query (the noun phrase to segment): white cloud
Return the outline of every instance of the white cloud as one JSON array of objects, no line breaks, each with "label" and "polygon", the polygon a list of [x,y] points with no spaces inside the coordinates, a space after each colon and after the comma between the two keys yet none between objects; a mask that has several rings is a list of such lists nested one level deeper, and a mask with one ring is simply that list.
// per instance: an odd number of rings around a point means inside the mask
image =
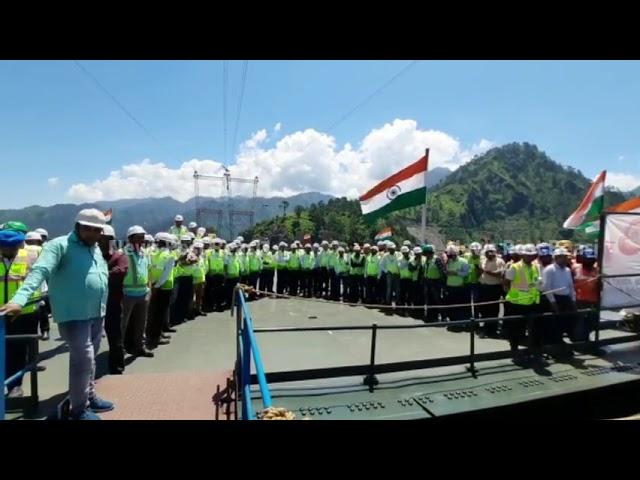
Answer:
[{"label": "white cloud", "polygon": [[[269,138],[265,128],[256,132],[242,144],[234,164],[229,166],[232,176],[247,178],[259,177],[259,196],[288,195],[308,191],[316,191],[355,198],[386,177],[422,156],[426,147],[430,148],[429,168],[440,166],[454,169],[495,145],[483,138],[468,149],[464,148],[457,139],[442,131],[418,129],[416,121],[397,119],[371,131],[355,146],[348,143],[340,147],[331,135],[312,129],[294,132],[281,138],[272,147],[265,144]],[[126,165],[112,173],[105,179],[86,184],[74,184],[66,194],[75,201],[87,201],[105,199],[171,196],[183,201],[193,197],[193,170],[197,169],[200,173],[221,175],[222,164],[218,161],[193,159],[174,169],[147,159],[140,163]],[[211,196],[223,194],[220,187],[211,186],[208,190],[201,187],[201,194]],[[233,193],[249,195],[250,187],[234,187]]]},{"label": "white cloud", "polygon": [[278,122],[274,127],[274,132],[278,132],[280,131],[282,127],[282,123],[280,122]]},{"label": "white cloud", "polygon": [[623,173],[608,172],[607,174],[606,183],[609,185],[614,186],[623,192],[632,190],[639,186],[640,186],[640,177],[629,174]]},{"label": "white cloud", "polygon": [[50,177],[52,178],[48,178],[47,183],[48,181],[49,186],[57,186],[59,183],[59,178],[57,177]]}]

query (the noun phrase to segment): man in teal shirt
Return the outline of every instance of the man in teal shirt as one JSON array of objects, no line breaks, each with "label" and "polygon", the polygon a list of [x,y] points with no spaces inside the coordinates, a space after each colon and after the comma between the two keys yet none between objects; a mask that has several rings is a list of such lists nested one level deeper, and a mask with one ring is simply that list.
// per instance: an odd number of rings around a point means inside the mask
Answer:
[{"label": "man in teal shirt", "polygon": [[99,351],[108,292],[108,274],[107,265],[97,244],[106,220],[103,213],[95,209],[84,209],[77,215],[74,231],[46,243],[41,254],[20,288],[6,305],[0,309],[0,314],[11,316],[19,314],[23,306],[44,281],[48,282],[50,303],[54,320],[58,325],[61,337],[65,340],[69,348],[69,392],[72,419],[89,420],[100,420],[96,412],[108,411],[114,408],[113,403],[98,398],[95,393],[95,357]]}]

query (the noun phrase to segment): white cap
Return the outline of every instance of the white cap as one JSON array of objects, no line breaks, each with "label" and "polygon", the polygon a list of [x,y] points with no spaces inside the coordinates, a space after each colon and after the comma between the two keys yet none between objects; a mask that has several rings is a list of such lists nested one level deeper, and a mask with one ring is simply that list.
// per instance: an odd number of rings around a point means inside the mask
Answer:
[{"label": "white cap", "polygon": [[359,252],[361,249],[361,247],[357,244],[355,244],[353,248],[354,253],[355,252]]},{"label": "white cap", "polygon": [[97,209],[83,209],[77,214],[76,219],[76,223],[86,226],[101,228],[106,224],[106,219],[104,213]]},{"label": "white cap", "polygon": [[410,251],[408,246],[404,245],[403,245],[400,250],[401,253],[409,253]]},{"label": "white cap", "polygon": [[422,249],[418,246],[417,246],[413,248],[413,252],[417,254],[421,254],[422,253]]},{"label": "white cap", "polygon": [[521,247],[521,254],[524,255],[537,255],[537,250],[534,244],[527,244]]},{"label": "white cap", "polygon": [[182,215],[179,215],[179,214],[174,217],[174,221],[178,221],[182,222],[183,220],[183,219]]},{"label": "white cap", "polygon": [[138,234],[146,234],[146,232],[142,227],[138,225],[135,225],[128,228],[127,233],[127,237]]},{"label": "white cap", "polygon": [[386,243],[387,248],[394,249],[396,248],[396,246],[394,242],[390,242],[390,241]]},{"label": "white cap", "polygon": [[192,240],[191,236],[187,235],[183,235],[180,237],[180,241],[190,241]]},{"label": "white cap", "polygon": [[562,247],[558,248],[556,248],[553,253],[553,255],[554,257],[559,256],[568,256],[569,254],[568,250],[566,248]]},{"label": "white cap", "polygon": [[278,245],[280,247],[286,247],[288,246],[286,242],[281,241]]},{"label": "white cap", "polygon": [[409,240],[405,240],[403,243],[404,246],[411,246],[411,242]]},{"label": "white cap", "polygon": [[202,227],[199,227],[197,230],[198,235],[204,235],[206,232],[206,228]]},{"label": "white cap", "polygon": [[454,245],[448,245],[446,249],[446,253],[449,255],[458,255],[459,253],[459,249]]},{"label": "white cap", "polygon": [[42,236],[44,236],[48,237],[48,231],[43,228],[38,228],[35,230],[34,231]]},{"label": "white cap", "polygon": [[154,237],[153,236],[149,234],[145,234],[145,241],[152,242],[154,241]]},{"label": "white cap", "polygon": [[193,247],[203,249],[204,247],[204,246],[203,242],[199,241],[197,241],[193,243]]},{"label": "white cap", "polygon": [[28,232],[25,236],[25,240],[42,240],[42,238],[39,233],[38,233],[34,231],[30,231],[32,232]]},{"label": "white cap", "polygon": [[305,250],[307,248],[311,249],[312,247],[312,245],[308,243],[304,245]]},{"label": "white cap", "polygon": [[104,225],[102,235],[105,236],[112,237],[114,240],[115,238],[115,232],[112,226],[110,225]]},{"label": "white cap", "polygon": [[188,226],[189,229],[195,228],[197,227],[197,223],[192,221],[192,222],[189,223]]}]

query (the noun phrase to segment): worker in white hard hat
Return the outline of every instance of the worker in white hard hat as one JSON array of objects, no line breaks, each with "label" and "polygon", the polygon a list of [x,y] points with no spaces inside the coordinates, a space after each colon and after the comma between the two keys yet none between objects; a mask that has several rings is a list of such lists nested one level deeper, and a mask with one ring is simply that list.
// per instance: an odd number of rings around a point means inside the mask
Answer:
[{"label": "worker in white hard hat", "polygon": [[[450,245],[446,248],[447,260],[445,268],[447,276],[446,283],[446,293],[447,303],[453,307],[447,309],[446,315],[450,321],[454,321],[469,320],[466,315],[468,311],[468,307],[462,307],[454,306],[468,303],[468,298],[465,294],[465,289],[464,282],[469,270],[469,266],[466,260],[459,255],[459,248],[455,245]],[[447,328],[450,331],[460,332],[464,330],[464,326],[454,325]]]},{"label": "worker in white hard hat", "polygon": [[276,286],[276,291],[279,295],[285,293],[288,289],[288,273],[289,253],[287,250],[288,244],[282,241],[278,245],[278,250],[275,255],[274,259],[275,263],[276,279],[275,278]]},{"label": "worker in white hard hat", "polygon": [[223,239],[216,237],[213,241],[213,248],[208,254],[206,258],[207,263],[207,267],[204,298],[203,301],[203,312],[222,311],[225,302],[224,287],[224,262],[226,254],[224,247]]},{"label": "worker in white hard hat", "polygon": [[[507,293],[505,297],[505,316],[516,316],[523,317],[516,320],[509,320],[504,322],[504,329],[509,341],[514,363],[521,364],[528,364],[532,359],[538,363],[545,363],[541,355],[540,348],[542,344],[542,326],[541,319],[533,316],[539,311],[541,279],[538,268],[532,263],[538,252],[533,244],[517,246],[517,250],[521,257],[520,261],[512,263],[505,273],[505,289]],[[528,322],[530,327],[529,334],[530,358],[519,351],[519,345],[524,341]]]},{"label": "worker in white hard hat", "polygon": [[347,283],[346,279],[349,271],[348,257],[344,247],[341,246],[336,249],[336,255],[333,259],[334,279],[332,279],[331,288],[331,300],[339,302],[341,295],[344,301],[347,297]]},{"label": "worker in white hard hat", "polygon": [[274,245],[270,248],[269,244],[265,243],[262,247],[262,251],[260,254],[261,261],[262,263],[259,278],[259,289],[270,293],[273,292],[273,286],[275,270],[275,264],[274,253],[278,246]]},{"label": "worker in white hard hat", "polygon": [[192,270],[193,281],[195,298],[191,306],[191,318],[205,315],[202,309],[206,274],[204,254],[204,244],[201,240],[196,240],[193,245],[192,249],[192,253],[197,257],[197,261]]},{"label": "worker in white hard hat", "polygon": [[198,227],[196,231],[196,239],[204,239],[206,236],[206,228],[204,227]]},{"label": "worker in white hard hat", "polygon": [[127,273],[123,282],[123,294],[121,324],[122,330],[125,335],[124,340],[125,349],[134,356],[153,357],[153,353],[144,345],[144,334],[146,326],[149,302],[150,298],[149,259],[144,253],[144,244],[146,232],[142,226],[134,225],[127,230],[127,238],[128,242],[124,250],[128,262]]},{"label": "worker in white hard hat", "polygon": [[386,278],[386,285],[382,285],[385,290],[385,303],[390,306],[394,300],[397,304],[399,300],[400,273],[399,264],[399,258],[396,254],[396,247],[395,243],[389,241],[385,243],[386,247],[386,253],[383,254],[380,264],[381,272],[384,272],[384,278]]},{"label": "worker in white hard hat", "polygon": [[34,231],[40,235],[42,240],[43,244],[47,242],[49,236],[47,230],[43,228],[38,228],[34,230]]},{"label": "worker in white hard hat", "polygon": [[[262,266],[262,262],[261,253],[258,249],[259,243],[258,241],[252,241],[249,245],[249,249],[245,255],[247,271],[247,281],[250,286],[255,289],[258,288],[258,283]],[[256,297],[252,294],[248,299],[252,300]]]},{"label": "worker in white hard hat", "polygon": [[330,287],[330,271],[331,259],[334,252],[328,241],[323,240],[320,245],[320,250],[317,259],[319,266],[319,283],[317,295],[318,297],[327,299],[329,297]]},{"label": "worker in white hard hat", "polygon": [[322,278],[321,275],[321,267],[320,263],[321,259],[320,255],[322,250],[320,243],[316,242],[312,244],[312,252],[314,259],[311,275],[311,286],[312,296],[317,298],[320,295]]},{"label": "worker in white hard hat", "polygon": [[230,307],[233,303],[233,297],[235,288],[240,280],[241,268],[240,260],[238,254],[238,245],[233,241],[229,246],[229,252],[225,257],[224,263],[225,273],[225,290],[226,302]]},{"label": "worker in white hard hat", "polygon": [[[424,259],[421,247],[416,245],[412,250],[412,254],[409,266],[412,275],[411,280],[411,284],[410,303],[415,306],[420,306],[425,304],[424,277],[423,271],[424,267]],[[409,315],[417,319],[423,319],[424,312],[418,309],[412,309],[409,313]]]},{"label": "worker in white hard hat", "polygon": [[[468,274],[465,278],[465,295],[466,299],[465,303],[479,303],[480,289],[480,281],[482,257],[481,256],[482,247],[480,243],[476,242],[472,242],[469,246],[469,251],[465,253],[463,257],[467,262],[469,266]],[[476,307],[473,311],[470,305],[464,313],[470,319],[473,313],[477,319],[479,315],[479,311]]]},{"label": "worker in white hard hat", "polygon": [[300,268],[299,272],[300,278],[300,294],[305,297],[310,298],[313,293],[313,272],[315,261],[315,256],[310,243],[305,243],[303,251],[299,254]]},{"label": "worker in white hard hat", "polygon": [[182,215],[176,215],[174,219],[174,225],[169,228],[169,233],[178,237],[178,238],[188,233],[188,229],[183,224],[184,219],[183,219]]},{"label": "worker in white hard hat", "polygon": [[301,253],[299,249],[299,243],[295,240],[291,245],[287,269],[288,273],[288,294],[296,297],[299,293],[301,277],[301,263],[300,261]]},{"label": "worker in white hard hat", "polygon": [[348,300],[352,303],[357,303],[364,300],[364,279],[366,258],[362,253],[361,245],[355,244],[352,249],[352,252],[349,256],[349,265],[348,286]]},{"label": "worker in white hard hat", "polygon": [[190,235],[186,234],[180,237],[181,247],[182,245],[183,250],[189,249],[191,247],[192,243],[192,238]]},{"label": "worker in white hard hat", "polygon": [[170,326],[170,307],[174,289],[175,279],[175,258],[170,249],[173,239],[168,232],[160,232],[155,235],[156,247],[150,254],[150,264],[149,275],[151,283],[151,294],[146,331],[146,339],[147,347],[152,350],[161,345],[169,344],[169,337],[168,333],[175,332]]},{"label": "worker in white hard hat", "polygon": [[[496,246],[492,244],[487,244],[484,248],[484,254],[481,265],[480,286],[480,297],[481,303],[490,302],[476,307],[482,318],[487,318],[494,319],[499,316],[500,306],[499,302],[504,293],[502,284],[505,271],[505,263],[503,259],[498,256]],[[480,333],[480,337],[497,338],[498,321],[484,322]]]},{"label": "worker in white hard hat", "polygon": [[[399,275],[400,279],[398,300],[396,303],[397,306],[403,307],[411,304],[410,297],[412,290],[412,272],[410,268],[411,258],[411,251],[408,245],[403,245],[400,249],[401,256],[398,260]],[[406,316],[406,309],[400,308],[398,312],[401,316]]]},{"label": "worker in white hard hat", "polygon": [[198,227],[198,226],[196,222],[192,221],[193,222],[189,222],[188,227],[188,232],[193,234],[193,235],[195,239]]},{"label": "worker in white hard hat", "polygon": [[192,248],[193,242],[193,236],[186,234],[180,237],[181,244],[180,251],[180,255],[177,260],[174,275],[174,281],[176,290],[175,295],[175,299],[171,308],[171,326],[182,324],[187,320],[192,320],[195,318],[193,310],[194,290],[194,276],[198,277],[196,271],[199,267],[199,257],[194,253]]},{"label": "worker in white hard hat", "polygon": [[102,234],[106,219],[103,213],[96,209],[86,209],[79,212],[76,218],[74,231],[67,235],[59,237],[47,243],[40,257],[10,300],[0,308],[0,315],[14,316],[29,308],[26,303],[36,295],[43,281],[49,280],[52,308],[55,313],[54,320],[58,325],[61,337],[66,341],[69,351],[69,396],[71,407],[71,418],[86,420],[100,419],[95,412],[113,409],[113,404],[98,398],[95,393],[95,356],[99,350],[102,334],[102,325],[106,307],[108,284],[107,264],[96,244]]},{"label": "worker in white hard hat", "polygon": [[565,247],[558,247],[553,252],[553,263],[545,268],[542,273],[542,283],[541,290],[544,291],[551,313],[562,314],[545,323],[548,339],[554,348],[554,356],[561,357],[573,354],[570,346],[564,343],[563,338],[565,334],[573,341],[579,340],[575,334],[578,330],[575,325],[579,317],[566,315],[576,311],[576,295],[573,277],[569,262],[570,253]]}]

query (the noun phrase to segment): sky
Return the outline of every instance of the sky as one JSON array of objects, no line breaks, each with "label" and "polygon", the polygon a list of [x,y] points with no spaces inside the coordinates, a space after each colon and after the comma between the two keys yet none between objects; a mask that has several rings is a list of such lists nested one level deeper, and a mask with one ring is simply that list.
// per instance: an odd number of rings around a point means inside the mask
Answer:
[{"label": "sky", "polygon": [[[193,172],[220,176],[225,165],[236,178],[259,178],[259,196],[315,191],[356,197],[387,176],[419,158],[430,147],[430,167],[443,166],[454,169],[494,146],[516,141],[533,143],[559,163],[577,168],[590,178],[607,168],[609,184],[627,191],[640,185],[640,61],[246,61],[49,61],[0,61],[0,160],[4,198],[0,208],[105,200],[170,196],[184,201],[194,196]],[[220,184],[212,180],[201,185],[201,193],[213,196],[223,193]],[[248,194],[248,186],[234,186],[235,194]]]}]

